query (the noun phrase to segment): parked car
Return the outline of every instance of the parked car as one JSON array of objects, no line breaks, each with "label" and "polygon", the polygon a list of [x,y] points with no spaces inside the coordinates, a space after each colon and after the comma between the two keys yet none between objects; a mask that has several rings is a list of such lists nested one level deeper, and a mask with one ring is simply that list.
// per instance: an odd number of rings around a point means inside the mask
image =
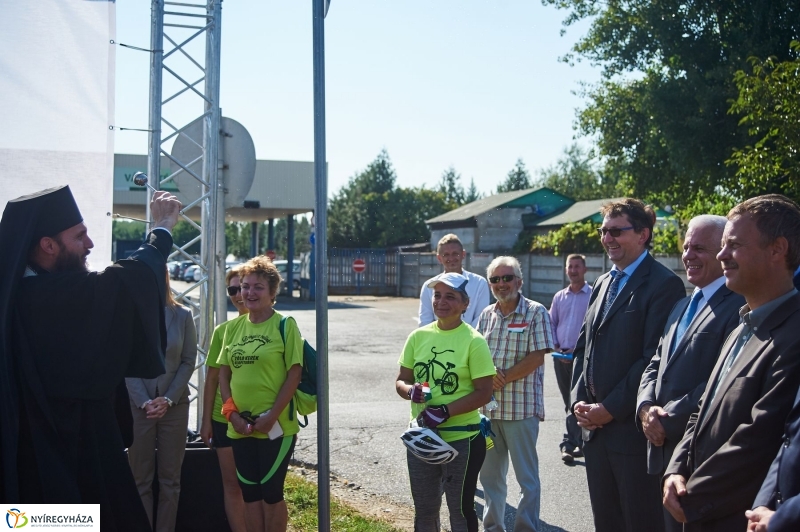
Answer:
[{"label": "parked car", "polygon": [[193,264],[186,269],[183,275],[183,280],[187,282],[191,282],[195,280],[194,275],[196,269],[197,271],[200,267],[198,266]]},{"label": "parked car", "polygon": [[190,266],[194,265],[194,262],[190,260],[183,260],[178,263],[178,267],[173,272],[173,279],[178,280],[184,280],[184,276],[187,270]]},{"label": "parked car", "polygon": [[[293,290],[300,290],[300,260],[295,260],[292,267],[293,273]],[[284,280],[287,278],[287,270],[288,260],[275,260],[273,262]]]}]

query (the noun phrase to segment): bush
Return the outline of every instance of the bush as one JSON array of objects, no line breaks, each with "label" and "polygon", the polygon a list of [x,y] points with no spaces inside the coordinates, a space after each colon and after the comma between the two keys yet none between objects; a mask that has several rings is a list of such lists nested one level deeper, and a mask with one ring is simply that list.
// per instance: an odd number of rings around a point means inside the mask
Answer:
[{"label": "bush", "polygon": [[603,253],[604,251],[597,233],[598,224],[588,221],[566,224],[560,228],[545,235],[533,235],[527,248],[530,253],[545,255],[567,255],[573,253]]}]

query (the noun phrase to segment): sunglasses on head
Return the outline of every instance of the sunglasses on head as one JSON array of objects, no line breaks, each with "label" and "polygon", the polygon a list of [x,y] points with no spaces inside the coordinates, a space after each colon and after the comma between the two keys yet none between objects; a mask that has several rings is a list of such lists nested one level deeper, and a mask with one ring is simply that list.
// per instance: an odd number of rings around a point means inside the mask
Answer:
[{"label": "sunglasses on head", "polygon": [[504,282],[508,283],[514,280],[517,277],[514,275],[504,275],[502,276],[494,276],[489,278],[489,282],[492,284],[496,284],[500,282],[501,280]]},{"label": "sunglasses on head", "polygon": [[610,233],[612,237],[616,238],[620,236],[623,231],[634,229],[633,225],[628,227],[614,228],[598,228],[597,231],[601,238],[605,236],[606,234]]},{"label": "sunglasses on head", "polygon": [[227,288],[227,292],[229,296],[235,296],[241,292],[241,287],[239,286],[228,286]]}]

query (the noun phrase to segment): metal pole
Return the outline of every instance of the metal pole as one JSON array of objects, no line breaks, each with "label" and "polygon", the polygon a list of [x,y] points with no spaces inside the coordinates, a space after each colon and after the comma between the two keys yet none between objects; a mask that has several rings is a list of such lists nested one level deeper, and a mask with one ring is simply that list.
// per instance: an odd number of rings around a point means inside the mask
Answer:
[{"label": "metal pole", "polygon": [[274,218],[269,218],[268,223],[268,239],[267,248],[274,251],[275,249],[275,229]]},{"label": "metal pole", "polygon": [[318,365],[317,369],[318,391],[317,434],[318,442],[318,531],[323,532],[330,532],[330,460],[329,435],[328,345],[328,307],[327,303],[328,287],[327,256],[327,185],[325,111],[324,29],[324,20],[326,9],[326,0],[312,0],[313,8],[313,74],[314,96],[314,163],[315,185],[315,220],[316,230],[315,247],[316,321]]},{"label": "metal pole", "polygon": [[253,220],[250,227],[251,231],[250,256],[255,257],[258,253],[258,247],[259,227],[258,229],[259,223]]},{"label": "metal pole", "polygon": [[293,298],[294,274],[293,269],[295,246],[295,241],[294,215],[289,215],[287,218],[287,276],[286,282],[287,292],[288,298]]},{"label": "metal pole", "polygon": [[[164,0],[152,0],[151,6],[150,81],[148,140],[148,159],[147,174],[150,179],[150,184],[160,191],[160,155],[161,133],[162,82],[163,38]],[[153,193],[148,186],[146,192],[146,220],[151,220],[150,203]]]}]

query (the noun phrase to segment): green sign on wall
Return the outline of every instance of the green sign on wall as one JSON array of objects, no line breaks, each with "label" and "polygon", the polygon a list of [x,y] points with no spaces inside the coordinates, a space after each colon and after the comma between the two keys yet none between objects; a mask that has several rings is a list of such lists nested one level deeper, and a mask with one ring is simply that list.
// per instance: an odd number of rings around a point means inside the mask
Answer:
[{"label": "green sign on wall", "polygon": [[[147,168],[119,167],[114,167],[114,190],[128,190],[133,191],[138,190],[145,191],[147,187],[141,186],[137,186],[133,184],[133,177],[136,172],[145,171]],[[176,185],[172,180],[159,187],[163,190],[174,192],[179,191]],[[171,175],[171,171],[162,169],[161,174],[161,180],[165,179]]]}]

